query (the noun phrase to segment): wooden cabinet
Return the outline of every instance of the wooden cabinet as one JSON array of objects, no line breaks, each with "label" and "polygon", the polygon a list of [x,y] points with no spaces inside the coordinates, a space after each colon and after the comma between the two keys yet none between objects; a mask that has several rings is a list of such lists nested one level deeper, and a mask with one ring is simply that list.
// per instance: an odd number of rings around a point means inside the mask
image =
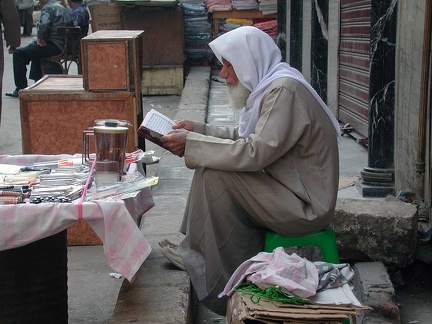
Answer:
[{"label": "wooden cabinet", "polygon": [[133,92],[124,91],[98,92],[92,92],[84,90],[82,76],[55,75],[47,75],[31,86],[20,91],[20,105],[23,154],[73,154],[82,152],[82,132],[89,127],[92,127],[95,119],[116,119],[127,120],[132,123],[134,127],[130,129],[128,135],[127,152],[133,152],[138,144],[137,131],[137,111],[141,98],[137,98]]},{"label": "wooden cabinet", "polygon": [[136,92],[137,97],[141,92],[141,87],[142,77],[141,70],[143,59],[143,30],[99,30],[81,39],[81,44],[83,64],[82,63],[84,81],[83,84],[85,90],[92,91],[110,91],[112,90]]},{"label": "wooden cabinet", "polygon": [[141,69],[142,75],[142,95],[181,94],[184,84],[184,71],[183,66],[185,58],[184,49],[183,14],[182,9],[175,0],[157,1],[119,0],[115,3],[107,4],[96,4],[89,7],[92,17],[92,25],[93,31],[112,30],[144,30],[142,41],[142,50],[143,56]]},{"label": "wooden cabinet", "polygon": [[121,20],[122,29],[131,30],[139,29],[144,30],[143,41],[143,76],[142,91],[144,95],[176,94],[180,95],[184,85],[184,71],[183,66],[185,58],[184,48],[183,14],[182,7],[175,5],[162,5],[156,6],[154,1],[152,5],[146,5],[146,2],[136,1],[127,1],[128,5],[122,5]]},{"label": "wooden cabinet", "polygon": [[184,61],[184,40],[182,7],[178,6],[147,6],[138,4],[130,6],[124,5],[121,14],[121,21],[122,29],[131,30],[144,30],[143,41],[143,65],[150,67],[183,65]]}]

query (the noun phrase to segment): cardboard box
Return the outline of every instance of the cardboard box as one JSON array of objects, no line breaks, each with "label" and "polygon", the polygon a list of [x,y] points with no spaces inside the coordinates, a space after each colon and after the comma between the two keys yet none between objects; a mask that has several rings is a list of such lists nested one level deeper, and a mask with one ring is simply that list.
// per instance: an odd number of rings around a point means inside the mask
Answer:
[{"label": "cardboard box", "polygon": [[137,126],[137,113],[138,101],[142,100],[137,98],[134,93],[125,91],[119,92],[93,93],[84,90],[82,76],[54,75],[46,75],[36,83],[29,87],[20,91],[20,105],[23,154],[74,154],[83,152],[82,137],[83,131],[93,126],[95,119],[113,119],[128,120],[133,126],[128,133],[127,152],[133,152],[138,145]]},{"label": "cardboard box", "polygon": [[326,305],[299,305],[285,304],[267,301],[261,298],[258,303],[252,302],[250,295],[244,294],[236,291],[228,300],[226,319],[227,324],[264,323],[280,324],[295,323],[318,323],[322,324],[333,323],[342,323],[351,316],[359,315],[355,309],[348,306]]},{"label": "cardboard box", "polygon": [[94,4],[88,3],[88,8],[90,12],[91,18],[91,26],[93,32],[100,30],[121,30],[121,20],[120,16],[121,12],[121,7],[115,3],[100,3]]}]

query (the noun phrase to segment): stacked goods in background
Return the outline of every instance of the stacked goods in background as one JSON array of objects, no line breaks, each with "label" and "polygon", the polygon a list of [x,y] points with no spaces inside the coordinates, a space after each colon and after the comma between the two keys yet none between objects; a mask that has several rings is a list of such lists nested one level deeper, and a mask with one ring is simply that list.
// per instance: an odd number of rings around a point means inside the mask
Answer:
[{"label": "stacked goods in background", "polygon": [[185,41],[185,52],[187,64],[192,65],[209,65],[214,57],[213,53],[208,45],[209,42],[213,40],[212,29],[212,25],[209,19],[209,14],[204,0],[182,0],[183,18]]},{"label": "stacked goods in background", "polygon": [[267,33],[276,41],[277,29],[277,2],[274,0],[256,1],[258,0],[206,0],[206,9],[212,14],[213,26],[213,37],[215,38],[224,33],[243,26],[253,26]]}]

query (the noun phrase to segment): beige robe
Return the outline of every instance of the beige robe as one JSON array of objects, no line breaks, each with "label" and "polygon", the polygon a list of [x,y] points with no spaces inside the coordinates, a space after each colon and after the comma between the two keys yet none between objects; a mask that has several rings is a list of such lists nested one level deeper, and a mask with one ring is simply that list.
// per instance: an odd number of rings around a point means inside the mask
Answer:
[{"label": "beige robe", "polygon": [[[19,48],[21,40],[20,23],[19,17],[16,8],[15,4],[15,0],[0,0],[0,26],[4,31],[4,37],[6,42],[6,46],[11,46],[14,48]],[[0,33],[0,40],[2,44],[2,49],[0,53],[0,94],[2,94],[2,84],[4,68],[4,50],[3,37],[3,33]],[[0,123],[1,125],[2,100],[0,100]]]},{"label": "beige robe", "polygon": [[241,263],[262,251],[265,231],[269,229],[283,235],[298,235],[318,231],[328,226],[332,219],[336,203],[339,173],[339,162],[337,138],[334,126],[316,100],[303,84],[292,79],[282,78],[274,81],[266,91],[261,102],[260,115],[254,132],[246,139],[238,138],[236,129],[220,128],[200,123],[195,124],[194,132],[188,133],[184,157],[187,167],[196,169],[194,175],[181,229],[186,235],[178,250],[183,259],[198,297],[202,304],[215,312],[223,315],[226,311],[226,298],[219,299],[217,295],[223,290],[231,275]]}]

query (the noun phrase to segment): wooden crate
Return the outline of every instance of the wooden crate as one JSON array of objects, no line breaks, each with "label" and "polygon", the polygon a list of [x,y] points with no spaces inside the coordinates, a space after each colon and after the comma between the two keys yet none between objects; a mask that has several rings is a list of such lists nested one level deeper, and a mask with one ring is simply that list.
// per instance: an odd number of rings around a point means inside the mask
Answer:
[{"label": "wooden crate", "polygon": [[82,153],[82,132],[89,127],[92,127],[95,119],[116,119],[127,120],[133,124],[133,128],[128,131],[127,152],[133,152],[138,145],[137,131],[137,114],[138,100],[134,93],[125,91],[98,93],[84,91],[82,76],[54,75],[47,75],[31,86],[20,91],[20,105],[23,154],[71,154]]},{"label": "wooden crate", "polygon": [[92,26],[94,32],[108,29],[135,30],[144,30],[142,41],[142,94],[147,95],[156,95],[181,94],[183,87],[184,79],[183,66],[185,58],[184,49],[183,15],[182,8],[177,5],[177,1],[167,1],[159,2],[120,0],[110,4],[97,4],[90,7],[93,22]]},{"label": "wooden crate", "polygon": [[81,46],[83,66],[84,89],[91,91],[103,91],[112,90],[136,92],[137,96],[141,91],[140,87],[141,83],[142,51],[143,47],[142,41],[144,30],[99,30],[85,37],[81,41]]},{"label": "wooden crate", "polygon": [[149,67],[143,67],[142,87],[142,91],[143,95],[180,95],[183,89],[184,85],[184,70],[183,66],[159,66]]},{"label": "wooden crate", "polygon": [[123,6],[121,14],[121,21],[122,29],[129,30],[144,30],[143,41],[143,66],[171,65],[183,65],[184,61],[184,45],[183,16],[182,7],[177,5],[171,6],[147,6],[145,1],[140,2],[138,1],[134,2],[128,1],[128,5]]}]

